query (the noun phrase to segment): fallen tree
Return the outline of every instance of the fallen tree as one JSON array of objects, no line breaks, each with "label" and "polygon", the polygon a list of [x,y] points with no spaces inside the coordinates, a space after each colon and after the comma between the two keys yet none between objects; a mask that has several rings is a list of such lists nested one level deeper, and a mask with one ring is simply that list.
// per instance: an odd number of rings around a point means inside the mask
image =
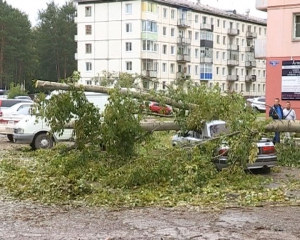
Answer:
[{"label": "fallen tree", "polygon": [[[130,95],[134,98],[140,99],[144,99],[148,101],[161,102],[178,108],[191,109],[192,109],[198,106],[195,104],[179,102],[171,98],[166,97],[162,96],[159,97],[146,92],[141,91],[139,92],[136,90],[132,90],[124,88],[120,88],[119,91],[120,94],[127,95],[130,93]],[[36,80],[35,87],[39,89],[48,90],[64,90],[66,91],[71,89],[71,86],[68,84],[48,81]],[[109,94],[112,89],[113,88],[101,86],[87,85],[83,85],[77,84],[73,86],[72,87],[79,90],[82,89],[87,92],[96,92],[98,93]]]}]

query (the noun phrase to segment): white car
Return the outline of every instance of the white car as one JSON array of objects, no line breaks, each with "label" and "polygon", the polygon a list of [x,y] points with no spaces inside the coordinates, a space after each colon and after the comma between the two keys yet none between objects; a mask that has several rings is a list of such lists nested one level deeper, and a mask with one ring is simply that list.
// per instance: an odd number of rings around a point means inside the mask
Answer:
[{"label": "white car", "polygon": [[0,118],[0,134],[8,135],[7,136],[9,140],[9,141],[13,142],[13,133],[15,125],[22,119],[27,116],[30,115],[30,111],[31,107],[30,106],[26,106],[26,107],[19,108],[18,111],[12,112],[5,114],[5,116],[1,117]]},{"label": "white car", "polygon": [[252,99],[251,104],[252,108],[260,112],[265,112],[266,110],[266,104],[265,97],[257,97]]},{"label": "white car", "polygon": [[11,113],[15,113],[19,111],[24,108],[28,108],[32,106],[35,103],[27,101],[29,102],[22,102],[15,104],[12,106],[8,108],[5,108],[1,110],[2,114],[1,116],[0,114],[0,117],[4,117],[13,114]]}]

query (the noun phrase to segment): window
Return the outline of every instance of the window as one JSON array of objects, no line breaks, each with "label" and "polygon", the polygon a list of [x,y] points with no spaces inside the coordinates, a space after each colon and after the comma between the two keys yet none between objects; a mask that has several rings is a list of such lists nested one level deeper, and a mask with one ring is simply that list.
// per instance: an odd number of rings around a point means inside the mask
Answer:
[{"label": "window", "polygon": [[215,24],[214,23],[214,18],[211,18],[211,25]]},{"label": "window", "polygon": [[167,9],[165,8],[163,8],[163,17],[166,18],[167,18]]},{"label": "window", "polygon": [[226,36],[223,36],[223,45],[226,45]]},{"label": "window", "polygon": [[175,47],[173,46],[171,46],[171,54],[174,55],[175,53]]},{"label": "window", "polygon": [[263,70],[263,75],[264,79],[266,76],[266,72],[267,71]]},{"label": "window", "polygon": [[86,71],[92,71],[92,63],[90,62],[86,62]]},{"label": "window", "polygon": [[195,58],[199,58],[199,49],[195,49]]},{"label": "window", "polygon": [[171,65],[170,63],[170,72],[173,73],[174,73],[175,64],[174,66],[173,62]]},{"label": "window", "polygon": [[225,91],[225,83],[222,83],[222,91]]},{"label": "window", "polygon": [[259,27],[259,35],[261,35],[261,27]]},{"label": "window", "polygon": [[92,81],[91,80],[87,80],[86,83],[86,85],[92,85]]},{"label": "window", "polygon": [[167,54],[167,45],[163,45],[163,54]]},{"label": "window", "polygon": [[126,23],[126,31],[127,33],[132,32],[132,24],[130,23]]},{"label": "window", "polygon": [[244,76],[244,69],[241,69],[241,76]]},{"label": "window", "polygon": [[226,28],[226,20],[223,20],[223,28]]},{"label": "window", "polygon": [[191,74],[191,65],[188,65],[188,74]]},{"label": "window", "polygon": [[132,51],[132,44],[133,43],[129,42],[124,43],[126,44],[126,51],[129,52],[127,51]]},{"label": "window", "polygon": [[217,27],[220,27],[220,21],[221,20],[217,19]]},{"label": "window", "polygon": [[197,41],[199,38],[199,32],[195,32],[195,40]]},{"label": "window", "polygon": [[216,54],[216,58],[218,61],[219,57],[219,51],[217,51]]},{"label": "window", "polygon": [[241,92],[245,91],[244,90],[244,84],[242,82],[241,87]]},{"label": "window", "polygon": [[294,33],[294,38],[300,38],[300,15],[294,15],[294,30],[295,28]]},{"label": "window", "polygon": [[260,92],[260,84],[258,84],[258,92]]},{"label": "window", "polygon": [[165,27],[163,27],[163,35],[166,36],[167,32],[167,28]]},{"label": "window", "polygon": [[195,75],[198,75],[198,65],[195,65]]},{"label": "window", "polygon": [[173,8],[171,11],[171,19],[174,19],[175,17],[175,10]]},{"label": "window", "polygon": [[207,23],[207,18],[208,17],[204,16],[202,18],[202,23],[205,24]]},{"label": "window", "polygon": [[261,76],[261,72],[262,71],[258,70],[258,78],[262,77]]},{"label": "window", "polygon": [[147,32],[155,32],[156,34],[157,30],[157,23],[153,21],[149,21],[143,20],[142,23],[142,31]]},{"label": "window", "polygon": [[217,41],[216,39],[217,44],[220,44],[220,35],[215,36],[217,37]]},{"label": "window", "polygon": [[213,41],[213,33],[209,31],[200,31],[200,40],[208,40]]},{"label": "window", "polygon": [[132,63],[133,62],[130,61],[126,62],[126,70],[130,70],[128,71],[132,70]]},{"label": "window", "polygon": [[244,54],[241,54],[241,61],[244,61]]},{"label": "window", "polygon": [[158,51],[157,47],[158,49],[157,43],[153,41],[149,40],[143,40],[143,51],[152,51],[156,52]]},{"label": "window", "polygon": [[238,84],[236,82],[235,87],[235,91],[238,91]]},{"label": "window", "polygon": [[199,19],[199,15],[195,15],[195,23],[198,23]]},{"label": "window", "polygon": [[242,46],[244,46],[245,42],[244,38],[243,40],[242,38]]},{"label": "window", "polygon": [[222,75],[225,76],[226,72],[224,66],[222,69]]},{"label": "window", "polygon": [[244,32],[245,25],[243,23],[242,26],[242,32]]},{"label": "window", "polygon": [[266,37],[266,28],[264,28],[264,34]]},{"label": "window", "polygon": [[88,54],[92,53],[92,45],[90,44],[85,44],[86,54]]},{"label": "window", "polygon": [[166,63],[163,63],[162,66],[162,72],[165,73],[166,73],[167,69]]},{"label": "window", "polygon": [[226,60],[226,53],[224,51],[222,54],[222,59],[225,60]]},{"label": "window", "polygon": [[216,67],[216,75],[219,75],[219,67]]},{"label": "window", "polygon": [[253,87],[253,92],[255,92],[255,84],[253,84],[252,89]]},{"label": "window", "polygon": [[87,35],[91,35],[92,33],[92,26],[90,25],[86,25],[85,28],[85,34]]},{"label": "window", "polygon": [[175,29],[173,28],[171,28],[171,36],[174,37],[175,35]]},{"label": "window", "polygon": [[92,10],[93,9],[89,6],[85,7],[85,15],[86,17],[90,17],[92,13],[91,9]]},{"label": "window", "polygon": [[265,92],[265,84],[263,84],[263,92]]},{"label": "window", "polygon": [[130,3],[126,4],[125,5],[125,13],[128,14],[132,14],[132,4]]},{"label": "window", "polygon": [[163,81],[162,84],[163,85],[162,89],[166,89],[166,81]]},{"label": "window", "polygon": [[145,11],[156,13],[157,13],[157,8],[158,8],[156,3],[143,1],[142,6],[142,10]]}]

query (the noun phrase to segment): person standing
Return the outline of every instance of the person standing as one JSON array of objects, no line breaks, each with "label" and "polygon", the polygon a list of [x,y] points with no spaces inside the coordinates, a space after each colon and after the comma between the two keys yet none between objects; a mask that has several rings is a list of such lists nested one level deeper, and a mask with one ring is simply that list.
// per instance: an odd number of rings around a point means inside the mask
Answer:
[{"label": "person standing", "polygon": [[[288,100],[286,103],[286,108],[283,109],[283,119],[288,120],[296,120],[296,114],[294,110],[294,109],[291,108],[291,104]],[[290,139],[290,132],[285,132],[285,138]]]},{"label": "person standing", "polygon": [[[272,117],[273,120],[279,120],[283,119],[284,116],[282,106],[281,107],[279,98],[275,98],[274,104],[270,109],[269,113],[269,117]],[[274,138],[273,139],[273,143],[276,144],[276,143],[280,143],[280,132],[275,132]]]}]

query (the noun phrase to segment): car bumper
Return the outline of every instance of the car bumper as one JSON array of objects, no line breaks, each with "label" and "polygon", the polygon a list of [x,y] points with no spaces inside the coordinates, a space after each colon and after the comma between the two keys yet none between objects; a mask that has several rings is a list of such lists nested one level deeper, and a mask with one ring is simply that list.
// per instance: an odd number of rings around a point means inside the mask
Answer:
[{"label": "car bumper", "polygon": [[[258,156],[257,160],[253,163],[248,163],[246,167],[246,169],[254,169],[269,168],[273,167],[277,165],[277,156],[275,155],[261,155],[263,156]],[[215,165],[216,165],[218,169],[222,169],[227,167],[227,157],[223,157],[221,158],[213,161]]]},{"label": "car bumper", "polygon": [[15,143],[30,144],[32,143],[34,136],[33,134],[13,134],[13,138]]}]

